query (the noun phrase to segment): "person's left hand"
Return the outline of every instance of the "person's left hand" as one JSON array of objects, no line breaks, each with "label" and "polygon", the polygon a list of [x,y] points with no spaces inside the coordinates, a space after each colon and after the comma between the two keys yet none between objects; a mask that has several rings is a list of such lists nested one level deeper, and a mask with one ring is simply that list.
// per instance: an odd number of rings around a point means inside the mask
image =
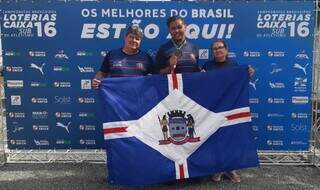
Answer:
[{"label": "person's left hand", "polygon": [[250,65],[248,65],[248,73],[250,78],[254,75],[255,71],[253,67]]}]

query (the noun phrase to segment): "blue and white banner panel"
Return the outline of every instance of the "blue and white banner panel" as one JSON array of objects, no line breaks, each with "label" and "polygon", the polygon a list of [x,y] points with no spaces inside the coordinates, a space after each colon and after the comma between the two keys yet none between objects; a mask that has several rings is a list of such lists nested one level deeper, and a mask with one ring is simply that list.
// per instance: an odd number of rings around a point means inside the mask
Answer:
[{"label": "blue and white banner panel", "polygon": [[188,39],[199,47],[200,65],[212,57],[210,46],[213,40],[222,39],[228,43],[230,59],[235,59],[241,64],[254,66],[256,73],[249,81],[250,103],[253,120],[253,128],[259,150],[308,150],[311,125],[311,98],[312,75],[314,15],[314,3],[310,1],[302,2],[214,2],[193,3],[181,2],[143,2],[77,1],[54,1],[37,3],[29,1],[18,2],[9,0],[0,2],[1,32],[3,50],[8,138],[9,149],[67,149],[89,149],[104,148],[101,105],[96,91],[91,89],[91,79],[99,68],[104,57],[109,50],[122,47],[126,27],[136,22],[145,30],[141,48],[153,56],[161,44],[170,38],[165,21],[169,16],[178,14],[185,18],[188,25],[186,34]]}]

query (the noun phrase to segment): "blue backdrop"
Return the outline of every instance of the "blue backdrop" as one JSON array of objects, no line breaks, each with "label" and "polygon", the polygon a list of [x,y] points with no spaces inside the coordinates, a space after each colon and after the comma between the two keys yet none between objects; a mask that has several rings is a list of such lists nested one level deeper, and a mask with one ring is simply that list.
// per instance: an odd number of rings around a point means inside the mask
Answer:
[{"label": "blue backdrop", "polygon": [[219,2],[194,3],[178,2],[138,2],[134,3],[122,2],[95,1],[89,2],[61,1],[55,1],[29,4],[31,2],[13,3],[2,2],[0,11],[4,66],[8,138],[9,149],[47,149],[51,148],[94,149],[104,147],[101,123],[101,110],[97,93],[91,89],[91,80],[98,69],[107,51],[122,46],[126,27],[132,23],[139,23],[144,30],[145,36],[142,43],[142,49],[154,56],[159,46],[169,37],[165,19],[172,15],[178,14],[186,19],[188,24],[187,37],[199,47],[200,63],[204,62],[211,58],[210,45],[214,39],[223,39],[227,41],[231,58],[235,58],[241,64],[250,64],[257,70],[250,82],[250,101],[257,144],[260,150],[307,150],[309,146],[311,119],[312,58],[314,22],[314,2],[233,2],[229,3]]}]

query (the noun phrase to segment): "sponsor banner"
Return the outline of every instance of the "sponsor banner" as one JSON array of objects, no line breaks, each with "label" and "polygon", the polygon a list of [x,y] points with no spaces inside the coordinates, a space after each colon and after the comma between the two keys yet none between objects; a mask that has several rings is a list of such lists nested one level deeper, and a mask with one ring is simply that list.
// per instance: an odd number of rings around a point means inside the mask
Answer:
[{"label": "sponsor banner", "polygon": [[[5,101],[8,118],[7,122],[22,122],[29,126],[33,126],[35,122],[46,121],[52,132],[35,139],[32,127],[26,127],[19,137],[13,135],[13,129],[8,128],[8,138],[16,143],[8,143],[9,148],[35,148],[39,149],[54,148],[104,148],[103,137],[98,126],[102,126],[99,99],[96,91],[91,88],[91,79],[99,69],[105,55],[112,49],[122,47],[126,29],[129,25],[139,24],[145,35],[140,48],[154,57],[160,44],[170,39],[165,20],[170,16],[178,14],[187,21],[186,37],[199,48],[199,65],[212,58],[211,46],[212,40],[223,39],[228,43],[229,59],[234,59],[241,64],[250,64],[256,71],[255,75],[249,80],[250,102],[254,126],[286,126],[290,123],[302,121],[310,131],[311,118],[302,118],[301,113],[311,114],[311,99],[313,47],[313,34],[315,22],[314,5],[313,1],[299,2],[196,2],[143,2],[67,1],[53,0],[49,2],[33,2],[26,0],[20,2],[10,3],[1,0],[0,20],[2,39],[5,85],[6,97]],[[295,130],[280,137],[273,133],[266,133],[262,130],[257,130],[256,135],[259,150],[308,150],[310,134],[305,133],[297,135]],[[54,127],[59,119],[66,124],[72,121],[73,128],[68,135]],[[96,130],[85,133],[78,128],[89,125],[97,126]],[[33,113],[38,111],[48,113],[41,115]],[[284,141],[280,147],[278,141]],[[94,144],[89,140],[95,139]],[[65,11],[69,13],[66,18]]]}]

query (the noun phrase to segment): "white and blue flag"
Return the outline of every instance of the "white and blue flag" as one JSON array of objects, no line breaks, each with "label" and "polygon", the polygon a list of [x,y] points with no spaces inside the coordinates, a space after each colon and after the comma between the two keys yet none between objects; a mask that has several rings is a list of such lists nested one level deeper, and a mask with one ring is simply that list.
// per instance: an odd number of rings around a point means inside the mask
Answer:
[{"label": "white and blue flag", "polygon": [[143,77],[125,78],[107,78],[102,81],[101,94],[103,99],[104,115],[103,131],[106,143],[108,175],[108,181],[113,184],[136,186],[207,175],[219,172],[257,166],[258,160],[251,124],[251,118],[248,97],[248,85],[249,81],[247,67],[237,67],[202,73],[194,73],[163,75],[155,75]]}]

